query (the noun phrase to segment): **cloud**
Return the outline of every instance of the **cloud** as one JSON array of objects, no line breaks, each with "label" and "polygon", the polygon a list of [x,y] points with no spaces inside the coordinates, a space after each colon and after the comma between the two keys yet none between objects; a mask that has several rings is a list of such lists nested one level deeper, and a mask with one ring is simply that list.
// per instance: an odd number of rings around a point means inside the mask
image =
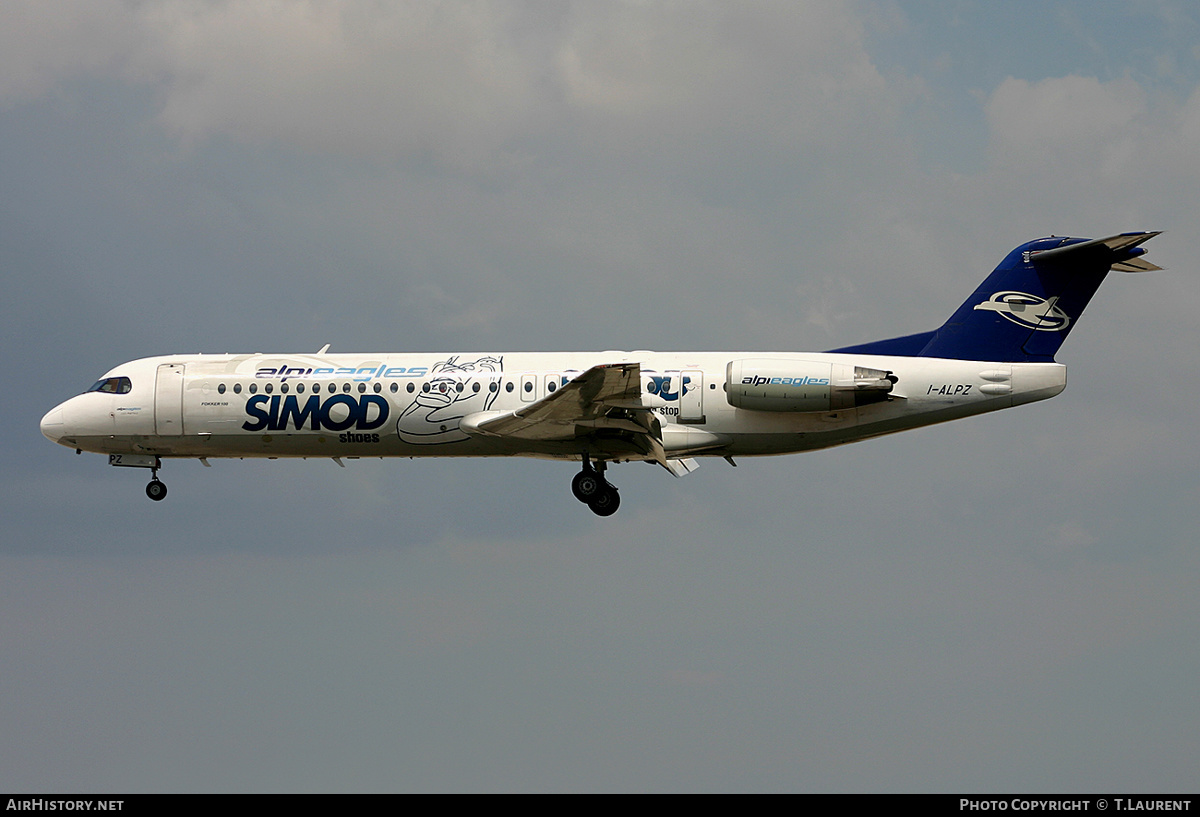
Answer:
[{"label": "cloud", "polygon": [[89,71],[112,70],[121,62],[123,56],[136,46],[137,34],[128,5],[112,0],[79,0],[70,4],[46,3],[35,0],[14,0],[4,4],[0,16],[0,103],[12,103],[33,98],[46,92],[59,82]]},{"label": "cloud", "polygon": [[1147,98],[1141,87],[1129,78],[1106,83],[1095,78],[1071,75],[1030,82],[1009,77],[995,89],[985,106],[991,137],[991,148],[997,163],[1033,166],[1043,169],[1058,167],[1060,172],[1073,171],[1083,164],[1104,176],[1120,176],[1134,154],[1133,148],[1146,131]]},{"label": "cloud", "polygon": [[1194,207],[1197,202],[1195,187],[1200,167],[1200,88],[1185,98],[1153,91],[1129,78],[1105,82],[1093,77],[1070,75],[1032,82],[1008,77],[991,93],[984,107],[989,130],[990,177],[996,182],[1007,182],[1027,188],[1042,203],[1060,209],[1123,210],[1135,218],[1151,208]]},{"label": "cloud", "polygon": [[317,2],[244,2],[200,3],[180,1],[148,5],[139,17],[150,43],[137,62],[139,77],[159,85],[163,98],[159,120],[169,132],[189,141],[218,135],[345,155],[383,155],[427,151],[449,156],[472,152],[505,139],[525,121],[534,102],[532,66],[512,42],[509,8],[491,4],[341,4]]},{"label": "cloud", "polygon": [[733,6],[714,4],[578,4],[556,51],[556,68],[567,99],[575,109],[604,119],[658,121],[668,127],[702,127],[727,129],[786,142],[829,129],[829,116],[866,99],[880,101],[886,84],[867,56],[860,18],[842,4],[811,2],[802,4]]},{"label": "cloud", "polygon": [[799,142],[842,143],[851,119],[866,131],[890,103],[889,89],[867,54],[861,20],[852,8],[829,2],[732,6],[717,2],[536,5],[474,2],[431,4],[166,0],[135,5],[92,0],[66,13],[46,4],[26,3],[8,10],[0,97],[32,96],[69,77],[96,71],[154,88],[161,127],[189,144],[221,136],[245,142],[379,160],[427,156],[457,168],[509,162],[548,149],[547,137],[588,150],[703,159],[713,145],[740,148],[747,157],[764,148],[793,151]]}]

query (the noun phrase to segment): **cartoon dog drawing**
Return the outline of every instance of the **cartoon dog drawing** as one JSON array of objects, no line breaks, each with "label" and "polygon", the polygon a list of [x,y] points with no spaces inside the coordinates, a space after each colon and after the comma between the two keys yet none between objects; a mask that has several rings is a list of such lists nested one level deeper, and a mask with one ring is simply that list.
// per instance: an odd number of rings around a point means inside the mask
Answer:
[{"label": "cartoon dog drawing", "polygon": [[431,377],[397,421],[397,434],[406,442],[413,444],[435,444],[465,441],[470,437],[458,428],[459,421],[466,415],[489,409],[499,392],[501,378],[490,376],[502,371],[502,358],[486,356],[473,361],[461,362],[454,356],[433,366],[430,371]]}]

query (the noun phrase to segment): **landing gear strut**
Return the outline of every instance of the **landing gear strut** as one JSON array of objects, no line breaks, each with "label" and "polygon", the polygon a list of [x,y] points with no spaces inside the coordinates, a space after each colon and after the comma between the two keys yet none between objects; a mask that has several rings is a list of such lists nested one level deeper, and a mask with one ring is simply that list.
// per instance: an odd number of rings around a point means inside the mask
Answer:
[{"label": "landing gear strut", "polygon": [[603,475],[608,463],[599,460],[594,469],[586,453],[583,457],[583,468],[572,480],[571,489],[575,498],[584,503],[598,516],[610,516],[616,512],[620,503],[619,494],[616,488],[605,480]]},{"label": "landing gear strut", "polygon": [[167,486],[157,478],[157,473],[158,467],[152,468],[152,478],[146,487],[146,494],[151,500],[160,501],[166,497],[167,493]]}]

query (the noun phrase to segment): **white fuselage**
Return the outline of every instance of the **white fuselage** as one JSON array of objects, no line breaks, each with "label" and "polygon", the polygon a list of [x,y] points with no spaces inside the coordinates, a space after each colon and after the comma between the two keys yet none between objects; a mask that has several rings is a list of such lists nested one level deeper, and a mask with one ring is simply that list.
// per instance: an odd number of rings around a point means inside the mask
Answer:
[{"label": "white fuselage", "polygon": [[[642,387],[636,410],[653,412],[661,423],[663,447],[668,457],[773,455],[817,449],[1049,398],[1065,388],[1065,366],[1057,363],[994,363],[933,358],[829,353],[691,352],[670,353],[609,351],[590,353],[327,354],[307,355],[177,355],[141,359],[113,368],[104,378],[128,378],[125,392],[91,391],[69,399],[46,414],[40,427],[47,437],[68,447],[101,453],[183,457],[325,457],[528,456],[579,459],[583,453],[611,461],[648,458],[621,446],[616,434],[610,450],[593,435],[585,445],[570,435],[516,438],[475,433],[476,421],[531,406],[596,364],[640,363]],[[842,407],[795,402],[806,410],[739,408],[730,401],[730,380],[753,370],[842,373],[858,367],[890,373],[895,384],[884,399],[864,405]]]}]

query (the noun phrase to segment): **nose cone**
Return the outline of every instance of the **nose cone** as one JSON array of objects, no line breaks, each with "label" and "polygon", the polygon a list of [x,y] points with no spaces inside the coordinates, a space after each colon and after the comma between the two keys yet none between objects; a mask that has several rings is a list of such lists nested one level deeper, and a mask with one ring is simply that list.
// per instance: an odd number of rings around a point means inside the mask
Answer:
[{"label": "nose cone", "polygon": [[61,405],[51,410],[41,419],[40,426],[41,433],[50,441],[58,443],[64,435],[64,413]]}]

